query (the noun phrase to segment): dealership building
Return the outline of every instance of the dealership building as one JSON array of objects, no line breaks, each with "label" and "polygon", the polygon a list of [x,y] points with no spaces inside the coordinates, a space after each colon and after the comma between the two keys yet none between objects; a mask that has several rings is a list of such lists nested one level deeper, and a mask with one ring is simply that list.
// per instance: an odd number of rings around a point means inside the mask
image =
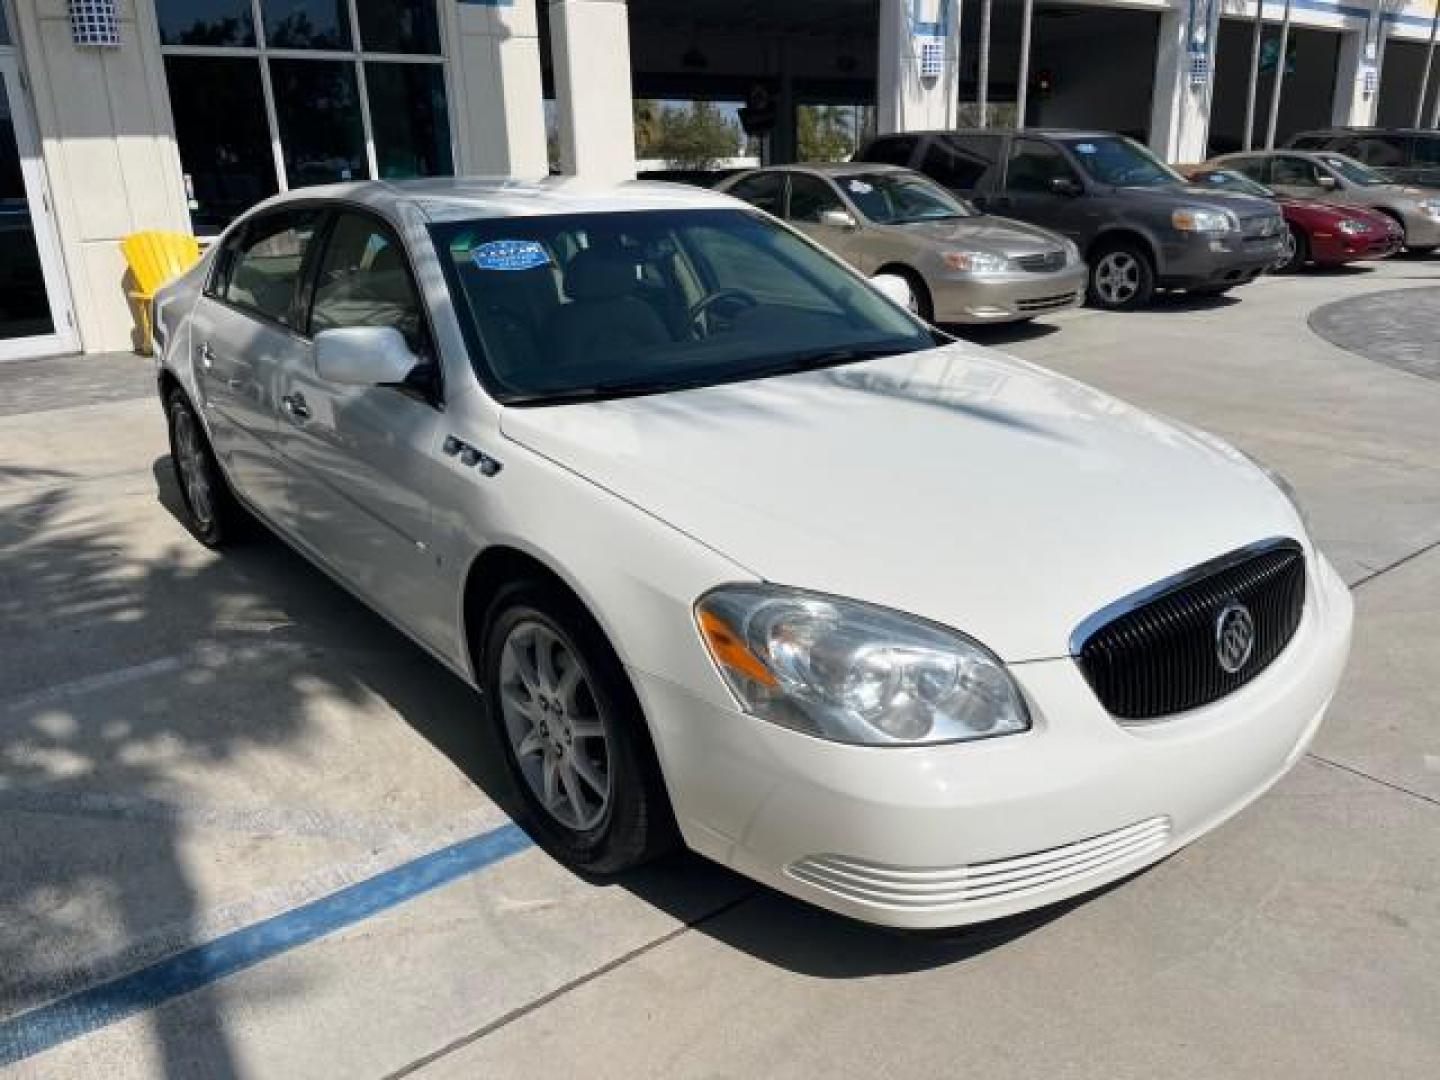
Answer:
[{"label": "dealership building", "polygon": [[1438,0],[1277,0],[1264,4],[1258,49],[1254,0],[269,0],[0,0],[0,359],[132,348],[135,324],[120,239],[137,230],[172,229],[212,238],[249,205],[278,191],[338,180],[459,173],[540,176],[553,169],[604,179],[635,171],[633,99],[704,100],[746,107],[770,162],[796,159],[798,111],[816,105],[855,106],[883,133],[988,120],[1118,130],[1141,139],[1171,162],[1196,161],[1247,142],[1264,145],[1274,109],[1274,138],[1329,124],[1435,125],[1440,66],[1431,74]]}]

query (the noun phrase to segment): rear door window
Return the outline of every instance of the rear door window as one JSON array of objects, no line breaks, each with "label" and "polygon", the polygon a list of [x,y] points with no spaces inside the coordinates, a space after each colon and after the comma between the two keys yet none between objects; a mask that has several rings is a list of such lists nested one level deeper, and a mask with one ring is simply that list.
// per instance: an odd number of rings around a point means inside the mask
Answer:
[{"label": "rear door window", "polygon": [[1396,137],[1374,136],[1365,136],[1356,139],[1352,150],[1342,151],[1368,165],[1381,168],[1398,167],[1407,164],[1406,140]]},{"label": "rear door window", "polygon": [[1293,188],[1320,189],[1320,168],[1312,161],[1303,158],[1287,156],[1273,158],[1270,182],[1277,186]]},{"label": "rear door window", "polygon": [[219,294],[225,302],[291,328],[298,326],[296,294],[305,257],[322,216],[319,209],[306,208],[280,211],[260,216],[249,223],[230,260]]},{"label": "rear door window", "polygon": [[1251,179],[1263,183],[1270,183],[1270,159],[1258,157],[1244,157],[1246,158],[1226,159],[1225,167],[1232,169]]},{"label": "rear door window", "polygon": [[968,192],[990,186],[999,160],[1001,139],[997,136],[959,135],[944,135],[930,139],[921,160],[920,170],[944,187]]}]

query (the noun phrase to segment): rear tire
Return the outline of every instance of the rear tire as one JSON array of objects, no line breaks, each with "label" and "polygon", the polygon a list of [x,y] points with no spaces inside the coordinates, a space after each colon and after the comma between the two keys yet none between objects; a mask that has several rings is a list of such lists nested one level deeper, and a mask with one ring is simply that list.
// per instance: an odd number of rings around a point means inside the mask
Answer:
[{"label": "rear tire", "polygon": [[166,409],[172,465],[185,512],[185,524],[200,542],[210,548],[220,548],[242,537],[249,518],[236,499],[219,465],[204,429],[184,392],[177,387],[171,390],[166,400]]},{"label": "rear tire", "polygon": [[523,807],[523,823],[534,838],[558,860],[581,873],[612,876],[662,855],[676,845],[677,832],[641,707],[621,663],[588,612],[561,587],[540,581],[517,581],[502,588],[487,612],[479,665],[486,711],[495,730]]},{"label": "rear tire", "polygon": [[1087,299],[1091,306],[1111,311],[1132,310],[1146,306],[1153,298],[1156,286],[1154,267],[1149,253],[1136,243],[1124,240],[1103,245],[1092,253]]}]

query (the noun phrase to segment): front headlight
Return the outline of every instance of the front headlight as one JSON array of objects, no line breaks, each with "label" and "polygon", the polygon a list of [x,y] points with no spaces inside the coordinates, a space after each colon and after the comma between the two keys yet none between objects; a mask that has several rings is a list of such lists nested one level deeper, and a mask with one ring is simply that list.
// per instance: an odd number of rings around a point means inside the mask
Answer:
[{"label": "front headlight", "polygon": [[966,251],[948,251],[942,253],[942,260],[949,269],[979,275],[1004,273],[1012,269],[1009,260],[1003,256],[986,252]]},{"label": "front headlight", "polygon": [[1174,228],[1183,232],[1208,233],[1226,233],[1239,230],[1238,221],[1229,211],[1195,207],[1186,207],[1173,210],[1171,220]]},{"label": "front headlight", "polygon": [[712,589],[695,605],[702,640],[740,706],[757,717],[829,740],[868,745],[923,745],[984,738],[1029,730],[1030,718],[1017,686],[1000,661],[981,646],[959,634],[907,615],[853,601],[765,584],[735,584]]},{"label": "front headlight", "polygon": [[1081,261],[1081,253],[1077,243],[1067,238],[1063,240],[1067,265],[1075,265]]},{"label": "front headlight", "polygon": [[1363,222],[1352,219],[1343,219],[1338,223],[1336,227],[1339,232],[1348,236],[1354,236],[1364,234],[1367,230],[1367,226]]}]

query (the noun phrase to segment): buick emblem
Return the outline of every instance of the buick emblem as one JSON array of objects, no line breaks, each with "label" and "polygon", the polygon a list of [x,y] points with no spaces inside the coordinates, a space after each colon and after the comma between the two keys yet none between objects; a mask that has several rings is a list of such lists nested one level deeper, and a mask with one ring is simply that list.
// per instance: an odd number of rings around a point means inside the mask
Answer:
[{"label": "buick emblem", "polygon": [[1215,625],[1217,662],[1227,674],[1235,674],[1241,670],[1250,658],[1253,651],[1255,634],[1254,621],[1247,607],[1236,601],[1231,601],[1218,614]]}]

